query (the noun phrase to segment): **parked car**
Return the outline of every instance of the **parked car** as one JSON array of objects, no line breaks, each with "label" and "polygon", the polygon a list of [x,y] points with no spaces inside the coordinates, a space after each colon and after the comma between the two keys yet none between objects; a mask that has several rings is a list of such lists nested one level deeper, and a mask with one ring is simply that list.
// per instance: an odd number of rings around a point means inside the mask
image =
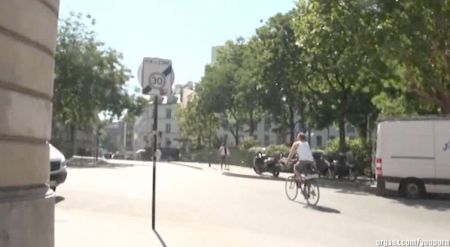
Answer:
[{"label": "parked car", "polygon": [[385,190],[397,191],[409,198],[417,198],[423,196],[426,192],[435,193],[450,193],[450,118],[426,117],[428,118],[402,119],[388,119],[379,122],[377,132],[376,159],[376,168],[377,188],[379,193],[383,194]]},{"label": "parked car", "polygon": [[53,146],[54,145],[49,144],[50,154],[50,187],[55,191],[56,191],[57,186],[65,182],[65,181],[67,177],[67,172],[64,155],[57,149]]}]

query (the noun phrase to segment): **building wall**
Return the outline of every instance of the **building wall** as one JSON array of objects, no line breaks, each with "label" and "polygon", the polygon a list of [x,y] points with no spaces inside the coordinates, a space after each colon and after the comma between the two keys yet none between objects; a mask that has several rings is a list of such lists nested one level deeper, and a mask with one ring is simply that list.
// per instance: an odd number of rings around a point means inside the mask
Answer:
[{"label": "building wall", "polygon": [[[267,146],[273,144],[288,144],[290,136],[289,134],[281,135],[274,132],[275,124],[270,121],[270,118],[268,118],[260,121],[257,125],[254,135],[256,137],[257,141],[260,146]],[[330,127],[322,130],[312,129],[311,134],[310,144],[311,148],[318,148],[325,147],[329,141],[335,138],[339,138],[339,132],[337,127],[331,126]],[[236,145],[234,137],[229,130],[225,130],[222,128],[217,131],[217,136],[223,140],[226,135],[227,137],[227,145],[232,146]],[[358,134],[355,128],[347,124],[346,132],[346,136],[350,138],[355,138]],[[246,137],[250,137],[248,131],[244,131],[249,129],[248,125],[244,125],[240,131],[240,140],[241,144]],[[297,125],[295,133],[299,133],[299,128]],[[308,133],[306,133],[308,137]]]},{"label": "building wall", "polygon": [[103,148],[108,152],[116,152],[120,150],[121,129],[121,127],[120,123],[116,122],[112,123],[110,123],[105,129],[105,134],[104,141],[102,147]]},{"label": "building wall", "polygon": [[224,46],[213,46],[211,49],[211,64],[214,64],[217,58],[217,54],[219,49]]},{"label": "building wall", "polygon": [[0,5],[0,180],[0,246],[24,246],[45,247],[54,246],[54,193],[48,189],[49,175],[49,147],[47,143],[51,136],[51,128],[54,58],[59,4],[58,0],[1,0]]},{"label": "building wall", "polygon": [[[176,120],[175,115],[178,104],[176,103],[166,104],[168,103],[158,104],[158,124],[157,128],[161,135],[158,141],[160,147],[165,147],[180,148],[181,145],[176,139],[180,137],[180,130]],[[153,141],[151,133],[152,133],[154,117],[153,119],[153,105],[148,105],[145,110],[143,114],[137,119],[134,125],[134,150],[137,151],[144,148],[152,146]],[[170,119],[167,115],[168,110],[170,110]]]}]

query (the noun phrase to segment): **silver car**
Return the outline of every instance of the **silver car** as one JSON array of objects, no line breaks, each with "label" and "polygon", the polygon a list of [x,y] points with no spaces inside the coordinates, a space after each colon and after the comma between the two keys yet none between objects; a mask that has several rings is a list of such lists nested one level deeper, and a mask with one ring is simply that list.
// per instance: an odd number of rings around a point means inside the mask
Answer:
[{"label": "silver car", "polygon": [[67,172],[66,168],[65,159],[64,155],[57,149],[53,146],[54,145],[49,144],[50,154],[50,186],[55,192],[57,186],[65,182],[67,176]]}]

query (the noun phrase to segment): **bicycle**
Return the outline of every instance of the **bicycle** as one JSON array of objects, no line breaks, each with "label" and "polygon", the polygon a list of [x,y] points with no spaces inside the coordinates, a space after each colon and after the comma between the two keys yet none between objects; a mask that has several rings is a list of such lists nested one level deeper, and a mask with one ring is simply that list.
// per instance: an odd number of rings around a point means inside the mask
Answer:
[{"label": "bicycle", "polygon": [[308,205],[312,206],[316,206],[318,202],[320,197],[320,193],[319,186],[317,180],[317,176],[303,176],[299,179],[296,179],[296,175],[292,175],[286,179],[285,190],[287,197],[291,200],[295,200],[298,194],[298,190],[300,189]]}]

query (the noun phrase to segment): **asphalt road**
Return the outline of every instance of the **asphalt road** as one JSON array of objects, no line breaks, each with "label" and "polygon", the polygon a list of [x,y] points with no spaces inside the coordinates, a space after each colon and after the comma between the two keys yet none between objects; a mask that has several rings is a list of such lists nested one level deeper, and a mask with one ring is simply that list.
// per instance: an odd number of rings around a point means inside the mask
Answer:
[{"label": "asphalt road", "polygon": [[136,163],[132,166],[114,165],[101,168],[69,168],[67,182],[59,187],[57,193],[55,235],[56,247],[89,246],[267,246],[376,246],[376,240],[450,239],[450,200],[422,200],[412,201],[394,197],[390,198],[380,197],[357,190],[327,187],[321,187],[321,197],[318,207],[308,207],[303,199],[299,198],[295,201],[288,200],[284,191],[284,182],[267,177],[260,177],[248,169],[234,167],[226,174],[214,168],[158,163],[157,171],[156,220],[156,233],[151,230],[151,202],[152,168],[150,164]]}]

